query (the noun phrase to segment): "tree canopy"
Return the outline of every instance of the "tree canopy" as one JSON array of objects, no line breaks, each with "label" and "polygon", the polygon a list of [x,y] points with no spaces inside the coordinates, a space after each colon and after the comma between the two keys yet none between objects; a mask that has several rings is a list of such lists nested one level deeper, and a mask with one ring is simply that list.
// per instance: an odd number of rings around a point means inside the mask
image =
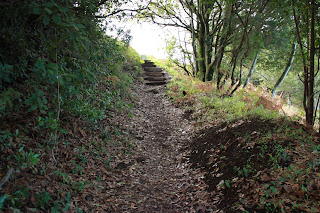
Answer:
[{"label": "tree canopy", "polygon": [[[143,14],[154,23],[165,26],[180,28],[186,31],[189,35],[184,39],[180,39],[181,44],[175,42],[175,48],[180,50],[185,57],[181,60],[173,60],[189,74],[196,76],[203,81],[215,80],[218,89],[228,80],[231,84],[230,90],[232,94],[242,84],[249,80],[243,81],[244,71],[245,66],[250,74],[253,70],[248,68],[257,61],[258,65],[264,63],[272,69],[278,69],[287,63],[283,56],[285,51],[290,57],[292,43],[298,42],[300,47],[295,62],[297,66],[302,65],[304,74],[299,76],[305,85],[303,103],[307,116],[306,121],[312,126],[315,117],[314,113],[314,81],[316,74],[314,70],[315,64],[320,64],[315,59],[319,46],[318,17],[319,1],[308,1],[304,2],[268,0],[256,1],[203,0],[192,0],[164,1],[158,0],[151,3],[148,11]],[[297,67],[293,67],[294,71],[298,72]],[[271,83],[275,85],[278,79]],[[257,52],[261,53],[257,59]],[[174,48],[171,44],[170,51]],[[185,62],[187,58],[191,62]]]}]

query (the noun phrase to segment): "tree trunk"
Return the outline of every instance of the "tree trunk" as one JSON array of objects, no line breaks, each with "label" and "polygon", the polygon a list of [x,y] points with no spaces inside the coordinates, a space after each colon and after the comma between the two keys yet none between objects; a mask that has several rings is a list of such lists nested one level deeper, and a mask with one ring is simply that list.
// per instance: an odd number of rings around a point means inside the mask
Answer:
[{"label": "tree trunk", "polygon": [[231,60],[232,65],[231,76],[231,86],[229,87],[233,87],[234,86],[236,82],[235,77],[235,70],[237,63],[238,52],[235,53],[231,55],[233,55],[233,56]]},{"label": "tree trunk", "polygon": [[199,51],[199,59],[198,57],[199,65],[199,76],[200,80],[205,81],[206,74],[205,57],[205,46],[204,31],[204,27],[200,25],[198,29],[199,32],[198,33]]},{"label": "tree trunk", "polygon": [[238,83],[234,89],[232,90],[231,95],[233,95],[236,90],[240,87],[242,79],[242,69],[243,59],[241,59],[240,64],[240,70],[239,79]]},{"label": "tree trunk", "polygon": [[291,51],[289,60],[284,71],[278,80],[274,87],[272,91],[272,97],[273,99],[276,93],[278,88],[279,88],[283,81],[286,76],[290,70],[291,66],[292,66],[292,62],[293,62],[296,49],[297,43],[298,42],[294,42],[292,47],[292,51]]},{"label": "tree trunk", "polygon": [[255,57],[249,72],[245,83],[243,87],[244,89],[248,84],[250,79],[254,71],[256,63],[258,58],[259,52],[259,50],[258,50]]},{"label": "tree trunk", "polygon": [[[191,31],[192,31],[191,35],[192,43],[193,55],[194,67],[193,74],[194,76],[198,75],[199,71],[198,55],[197,52],[196,37],[195,32],[196,28],[195,30],[193,15],[191,15]],[[190,14],[194,13],[193,12],[191,8],[190,9]]]},{"label": "tree trunk", "polygon": [[[292,0],[293,17],[294,17],[295,24],[298,41],[301,50],[301,54],[303,63],[304,75],[304,89],[303,106],[306,113],[306,121],[308,126],[313,127],[314,103],[314,95],[313,91],[314,87],[314,55],[315,51],[314,42],[314,30],[315,8],[315,0],[311,0],[311,23],[310,29],[311,27],[310,39],[311,41],[310,48],[311,49],[307,48],[307,53],[310,53],[310,59],[309,63],[310,67],[310,71],[306,60],[306,59],[304,51],[304,45],[303,43],[300,35],[299,22],[295,9],[294,0]],[[307,29],[307,35],[309,39],[309,29]],[[309,4],[308,0],[305,4]],[[309,9],[309,5],[305,5],[308,7]],[[308,19],[307,20],[308,23],[310,20]],[[308,13],[308,8],[307,11]]]},{"label": "tree trunk", "polygon": [[[206,45],[205,48],[205,60],[206,72],[205,81],[209,81],[212,80],[213,72],[212,66],[211,63],[212,52],[212,48],[210,45],[209,47],[208,40],[205,45]],[[208,36],[207,34],[206,38]]]},{"label": "tree trunk", "polygon": [[311,29],[310,36],[310,71],[309,75],[308,94],[308,100],[307,102],[308,112],[306,116],[307,124],[311,126],[311,128],[314,124],[314,118],[313,120],[314,112],[314,66],[315,46],[315,0],[312,0],[311,3],[311,22],[310,31]]},{"label": "tree trunk", "polygon": [[220,71],[220,69],[224,53],[225,47],[223,46],[217,62],[216,65],[213,66],[216,68],[217,72],[217,89],[221,89],[221,80],[223,76],[223,75]]}]

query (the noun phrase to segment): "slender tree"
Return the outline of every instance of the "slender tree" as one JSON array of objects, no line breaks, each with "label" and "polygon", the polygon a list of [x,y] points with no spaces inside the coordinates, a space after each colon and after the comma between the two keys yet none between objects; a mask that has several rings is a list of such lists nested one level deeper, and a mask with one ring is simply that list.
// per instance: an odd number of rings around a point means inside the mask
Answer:
[{"label": "slender tree", "polygon": [[294,42],[292,46],[292,50],[290,54],[290,56],[287,64],[282,74],[274,86],[273,90],[272,91],[272,98],[274,97],[276,93],[278,88],[279,88],[282,83],[284,79],[287,75],[290,70],[291,67],[294,59],[294,57],[296,50],[297,42]]},{"label": "slender tree", "polygon": [[256,54],[250,69],[248,75],[246,79],[246,81],[243,87],[243,88],[247,88],[246,87],[248,84],[253,73],[254,72],[258,57],[259,53],[259,49]]},{"label": "slender tree", "polygon": [[[314,115],[314,80],[315,76],[314,69],[315,42],[315,13],[316,9],[315,0],[313,0],[301,3],[299,8],[305,8],[305,11],[300,11],[306,18],[306,22],[302,25],[296,10],[295,0],[292,0],[292,7],[298,41],[300,48],[303,65],[304,75],[303,81],[304,85],[304,92],[303,103],[304,109],[306,113],[306,119],[307,125],[312,126],[314,125],[314,121],[313,117]],[[305,57],[309,54],[309,58]],[[304,46],[306,42],[306,47]],[[304,35],[304,37],[301,36]]]}]

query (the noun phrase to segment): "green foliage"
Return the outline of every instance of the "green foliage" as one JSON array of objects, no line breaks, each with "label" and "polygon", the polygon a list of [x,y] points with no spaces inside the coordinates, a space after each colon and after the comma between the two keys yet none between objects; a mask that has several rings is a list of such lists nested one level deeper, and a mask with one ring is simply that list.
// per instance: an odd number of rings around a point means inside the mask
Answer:
[{"label": "green foliage", "polygon": [[45,210],[47,206],[48,206],[50,201],[52,201],[52,199],[50,195],[46,190],[44,193],[38,193],[37,196],[37,200],[39,204],[41,209]]},{"label": "green foliage", "polygon": [[6,90],[1,92],[0,95],[0,115],[5,115],[11,111],[15,109],[16,109],[16,106],[13,104],[16,102],[21,102],[21,96],[22,94],[20,92],[16,91],[11,87],[10,87]]},{"label": "green foliage", "polygon": [[[267,98],[259,94],[262,90],[248,90],[240,89],[232,96],[229,95],[227,91],[221,90],[217,90],[211,82],[202,82],[198,79],[181,74],[183,71],[172,72],[173,76],[171,83],[167,86],[168,88],[167,94],[180,106],[182,106],[189,110],[195,111],[202,110],[206,112],[197,116],[197,120],[201,120],[204,119],[210,122],[211,119],[230,122],[236,119],[246,119],[254,117],[265,120],[270,119],[279,118],[279,112],[267,108],[270,107],[261,101]],[[167,67],[162,63],[158,62],[160,67]],[[182,95],[184,90],[187,95]]]},{"label": "green foliage", "polygon": [[[44,193],[39,193],[36,195],[38,203],[41,209],[46,210],[50,209],[50,212],[55,212],[57,213],[62,211],[63,212],[68,212],[68,211],[71,206],[71,195],[69,191],[67,195],[64,199],[61,199],[61,201],[55,201],[47,191],[42,192]],[[59,202],[63,204],[62,205],[60,204],[59,203]]]},{"label": "green foliage", "polygon": [[[117,103],[121,102],[119,91],[114,91],[109,87],[102,88],[100,83],[109,84],[105,79],[110,75],[118,75],[121,79],[122,88],[117,88],[122,91],[131,84],[131,77],[121,71],[124,61],[132,66],[131,73],[135,75],[141,71],[139,67],[140,59],[137,53],[131,48],[115,39],[105,35],[101,29],[97,27],[98,23],[90,14],[94,14],[98,10],[97,6],[88,4],[86,8],[81,7],[87,4],[84,0],[76,10],[71,2],[55,1],[44,2],[33,0],[18,3],[15,7],[1,8],[2,15],[7,22],[2,23],[1,29],[9,28],[5,31],[0,31],[4,34],[3,44],[0,50],[0,91],[0,113],[7,116],[13,107],[17,108],[28,107],[27,112],[39,111],[43,114],[50,112],[57,114],[58,110],[74,116],[82,116],[87,119],[96,120],[103,118],[106,114],[105,109],[118,108]],[[22,41],[17,43],[17,47],[9,54],[5,51],[12,42],[12,37]],[[14,79],[24,83],[16,84]],[[26,51],[17,51],[22,49]],[[28,89],[24,88],[28,85]]]},{"label": "green foliage", "polygon": [[24,200],[30,197],[30,194],[29,189],[28,189],[24,187],[19,187],[19,189],[12,194],[5,194],[0,197],[0,211],[1,211],[4,205],[8,205],[13,212],[20,212],[20,210],[19,210],[24,204]]},{"label": "green foliage", "polygon": [[[112,113],[128,110],[133,107],[130,103],[133,99],[130,89],[134,78],[138,79],[142,71],[140,66],[141,62],[139,54],[129,46],[130,36],[124,37],[124,42],[106,35],[101,22],[95,16],[99,10],[99,5],[86,0],[75,3],[70,1],[52,0],[48,1],[32,0],[24,1],[5,1],[0,8],[0,83],[0,148],[4,154],[0,156],[1,166],[13,166],[21,172],[30,171],[24,168],[32,168],[32,172],[43,175],[52,172],[47,167],[47,162],[41,162],[49,155],[55,158],[54,154],[59,146],[70,146],[72,142],[68,137],[70,124],[76,120],[85,123],[87,129],[99,129],[102,124],[101,120],[106,119]],[[55,196],[46,191],[39,193],[37,197],[38,203],[37,207],[44,211],[56,212],[69,211],[71,200],[71,193],[82,191],[88,184],[88,180],[76,180],[73,176],[84,175],[87,156],[85,150],[70,162],[71,172],[55,170],[55,175],[70,192],[65,198],[61,198],[59,193]],[[0,204],[6,211],[10,209],[18,212],[21,206],[26,205],[23,195],[10,195],[1,195]],[[98,158],[108,166],[114,154],[99,143]],[[106,3],[108,10],[122,4],[114,1]],[[104,140],[108,141],[111,136],[107,135]],[[87,146],[80,149],[92,149]]]},{"label": "green foliage", "polygon": [[46,110],[48,110],[47,103],[48,105],[48,101],[44,95],[44,92],[42,90],[38,90],[37,92],[32,94],[30,98],[25,101],[25,103],[28,107],[29,106],[28,112],[30,112],[39,109],[41,113],[45,113]]},{"label": "green foliage", "polygon": [[39,163],[39,158],[38,158],[40,154],[35,154],[32,150],[28,151],[30,152],[24,151],[24,146],[19,149],[18,154],[14,155],[14,157],[16,160],[19,167],[20,168],[26,168],[32,166],[33,166]]},{"label": "green foliage", "polygon": [[7,197],[7,194],[3,194],[0,198],[0,211],[2,209],[5,201]]},{"label": "green foliage", "polygon": [[0,131],[0,144],[1,150],[3,150],[7,147],[10,146],[10,142],[8,141],[12,140],[13,134],[9,131]]},{"label": "green foliage", "polygon": [[[105,90],[101,91],[98,85],[103,79],[112,73],[119,73],[126,54],[130,61],[139,64],[139,58],[136,52],[115,39],[107,36],[96,26],[97,22],[89,15],[98,9],[90,5],[85,12],[82,7],[78,12],[74,12],[74,4],[57,1],[44,2],[38,1],[26,1],[13,8],[1,11],[8,17],[23,13],[27,17],[17,16],[15,23],[11,23],[8,30],[3,34],[8,38],[14,34],[23,42],[18,44],[18,49],[24,49],[30,52],[20,52],[15,49],[13,55],[8,55],[4,50],[11,40],[4,40],[3,48],[0,55],[1,63],[0,89],[5,90],[0,95],[1,100],[0,112],[5,114],[5,108],[13,107],[13,102],[18,94],[24,97],[25,101],[20,103],[21,108],[25,104],[29,111],[39,111],[44,114],[59,107],[68,113],[78,116],[95,117],[94,120],[99,119],[104,116],[102,112],[115,95]],[[23,84],[14,84],[16,78],[28,84],[29,89],[24,91]],[[100,100],[95,100],[96,94],[100,94]],[[14,60],[13,56],[22,59],[18,61]],[[31,19],[32,25],[24,19]],[[33,42],[24,43],[27,39]],[[27,70],[25,64],[30,64]],[[121,82],[128,82],[127,78]],[[92,103],[95,107],[89,107]],[[14,67],[18,68],[13,72]],[[26,12],[28,7],[30,12]]]},{"label": "green foliage", "polygon": [[0,89],[3,89],[5,87],[5,83],[11,83],[12,81],[13,70],[13,66],[12,65],[4,64],[1,62],[0,63]]}]

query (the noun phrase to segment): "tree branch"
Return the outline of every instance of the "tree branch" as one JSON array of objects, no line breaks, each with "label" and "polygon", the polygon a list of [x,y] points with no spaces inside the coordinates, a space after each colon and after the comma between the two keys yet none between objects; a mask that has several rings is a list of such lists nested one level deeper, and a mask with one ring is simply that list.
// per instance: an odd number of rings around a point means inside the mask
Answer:
[{"label": "tree branch", "polygon": [[3,185],[6,184],[6,181],[7,183],[11,175],[14,171],[13,167],[12,169],[11,167],[7,172],[5,176],[1,179],[0,183],[0,187],[1,189]]},{"label": "tree branch", "polygon": [[[147,5],[141,8],[135,9],[122,9],[116,10],[106,15],[97,15],[94,17],[99,18],[107,18],[115,15],[122,12],[133,12],[140,13],[145,10],[148,9],[149,6],[151,2],[151,0],[150,0]],[[99,3],[99,6],[101,6],[109,0],[103,0],[103,1]]]}]

